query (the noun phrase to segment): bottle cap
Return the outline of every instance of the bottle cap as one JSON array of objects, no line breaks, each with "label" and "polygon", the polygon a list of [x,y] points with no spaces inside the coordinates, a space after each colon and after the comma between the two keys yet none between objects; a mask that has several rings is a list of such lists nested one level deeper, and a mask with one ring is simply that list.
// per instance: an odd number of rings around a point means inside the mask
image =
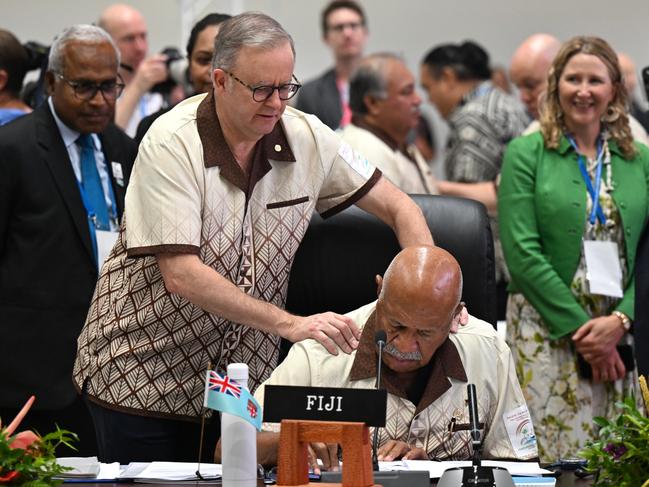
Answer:
[{"label": "bottle cap", "polygon": [[227,373],[228,377],[241,383],[247,384],[249,372],[248,369],[248,365],[244,363],[232,363],[227,366]]}]

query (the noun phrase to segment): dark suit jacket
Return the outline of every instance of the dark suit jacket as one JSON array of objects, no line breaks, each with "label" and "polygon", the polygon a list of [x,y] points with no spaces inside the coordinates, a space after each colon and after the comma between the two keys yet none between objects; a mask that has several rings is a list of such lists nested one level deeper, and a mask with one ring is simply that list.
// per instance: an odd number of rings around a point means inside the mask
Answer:
[{"label": "dark suit jacket", "polygon": [[[67,151],[48,105],[44,105],[34,112],[0,128],[0,407],[20,407],[31,393],[37,396],[36,406],[43,409],[59,409],[72,402],[76,394],[71,378],[72,368],[76,353],[76,340],[85,320],[97,276],[87,218]],[[123,210],[126,185],[137,150],[135,142],[112,124],[100,136],[120,216]],[[124,181],[121,187],[112,175],[112,161],[122,163]]]},{"label": "dark suit jacket", "polygon": [[318,78],[312,80],[305,83],[298,93],[298,98],[295,107],[303,112],[316,115],[321,121],[334,130],[338,129],[342,116],[342,107],[334,69],[331,69]]},{"label": "dark suit jacket", "polygon": [[649,219],[646,223],[638,245],[636,256],[635,276],[636,280],[636,289],[634,323],[633,325],[636,350],[636,357],[639,374],[644,374],[649,380]]}]

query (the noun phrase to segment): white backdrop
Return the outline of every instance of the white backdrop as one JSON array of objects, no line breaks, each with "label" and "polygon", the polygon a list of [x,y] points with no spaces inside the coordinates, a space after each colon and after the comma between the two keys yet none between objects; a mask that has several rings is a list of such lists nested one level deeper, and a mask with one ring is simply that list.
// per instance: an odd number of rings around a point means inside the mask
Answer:
[{"label": "white backdrop", "polygon": [[[365,52],[394,51],[403,55],[417,77],[419,61],[431,47],[441,43],[471,39],[482,45],[490,54],[492,63],[506,66],[517,45],[532,32],[548,32],[564,40],[579,34],[599,35],[609,41],[615,49],[629,54],[636,62],[638,69],[649,64],[649,0],[364,0],[358,0],[364,6],[371,35]],[[209,12],[236,14],[248,10],[262,11],[276,18],[294,37],[297,52],[296,75],[302,82],[322,72],[332,64],[331,55],[321,41],[320,13],[327,0],[125,0],[141,11],[147,20],[151,53],[168,46],[177,46],[183,53],[192,24]],[[0,28],[11,30],[22,42],[33,40],[48,44],[63,27],[77,23],[93,23],[103,9],[118,0],[0,0]],[[439,150],[432,168],[438,177],[443,177],[443,149],[448,132],[447,127],[433,107],[425,103],[421,110],[431,122]]]},{"label": "white backdrop", "polygon": [[[458,42],[468,38],[475,40],[488,50],[494,63],[506,65],[516,45],[530,33],[544,31],[564,39],[577,34],[594,34],[604,37],[617,49],[626,52],[636,60],[639,68],[649,64],[649,1],[645,0],[485,0],[362,0],[369,21],[370,37],[367,51],[390,50],[402,53],[412,69],[416,69],[421,57],[434,45],[443,42]],[[322,71],[331,64],[330,54],[322,44],[318,17],[326,0],[141,0],[128,2],[142,11],[149,25],[151,50],[155,51],[172,44],[183,48],[192,23],[208,12],[240,13],[245,10],[259,10],[276,17],[294,37],[297,50],[296,74],[301,79],[307,79]],[[10,30],[22,41],[33,40],[48,43],[63,27],[74,23],[93,22],[103,8],[113,2],[109,0],[0,0],[0,27]]]}]

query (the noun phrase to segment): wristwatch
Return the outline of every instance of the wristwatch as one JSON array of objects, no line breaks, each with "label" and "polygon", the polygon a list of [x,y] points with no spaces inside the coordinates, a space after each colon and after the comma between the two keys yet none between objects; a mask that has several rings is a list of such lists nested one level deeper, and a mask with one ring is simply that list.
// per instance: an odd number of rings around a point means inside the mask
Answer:
[{"label": "wristwatch", "polygon": [[616,310],[611,313],[615,316],[620,320],[625,332],[629,332],[631,327],[631,321],[627,315],[620,311]]}]

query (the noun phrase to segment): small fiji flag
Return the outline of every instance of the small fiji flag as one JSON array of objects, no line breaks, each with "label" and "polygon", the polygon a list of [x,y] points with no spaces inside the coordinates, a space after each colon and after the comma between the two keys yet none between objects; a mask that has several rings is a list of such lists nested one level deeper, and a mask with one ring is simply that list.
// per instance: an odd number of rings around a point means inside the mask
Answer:
[{"label": "small fiji flag", "polygon": [[209,369],[206,374],[204,403],[204,407],[235,415],[240,417],[251,423],[258,431],[261,431],[262,421],[261,407],[248,390],[227,376],[222,376],[217,372]]}]

